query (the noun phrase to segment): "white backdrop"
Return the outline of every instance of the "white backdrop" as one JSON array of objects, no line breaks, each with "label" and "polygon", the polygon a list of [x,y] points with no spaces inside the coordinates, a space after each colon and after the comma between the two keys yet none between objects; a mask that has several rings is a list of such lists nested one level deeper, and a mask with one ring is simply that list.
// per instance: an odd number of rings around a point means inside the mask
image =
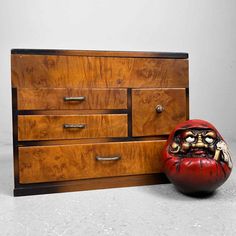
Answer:
[{"label": "white backdrop", "polygon": [[12,143],[11,114],[10,63],[10,48],[77,49],[120,50],[165,51],[181,51],[188,52],[190,57],[190,117],[205,119],[215,124],[226,140],[235,141],[236,101],[234,94],[236,89],[236,13],[236,0],[162,0],[121,0],[117,1],[107,0],[19,0],[0,0],[0,144],[8,144]]}]

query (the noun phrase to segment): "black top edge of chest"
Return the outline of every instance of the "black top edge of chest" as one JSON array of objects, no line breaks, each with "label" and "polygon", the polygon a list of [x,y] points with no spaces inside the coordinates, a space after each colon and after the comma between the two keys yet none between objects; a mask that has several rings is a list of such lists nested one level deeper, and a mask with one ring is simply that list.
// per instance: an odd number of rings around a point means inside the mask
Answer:
[{"label": "black top edge of chest", "polygon": [[147,58],[151,58],[182,59],[187,59],[188,57],[188,53],[180,52],[162,52],[140,51],[110,51],[80,50],[71,50],[51,49],[12,49],[10,54],[42,55],[63,55],[67,56],[68,55],[75,56],[79,56],[108,57],[130,57]]}]

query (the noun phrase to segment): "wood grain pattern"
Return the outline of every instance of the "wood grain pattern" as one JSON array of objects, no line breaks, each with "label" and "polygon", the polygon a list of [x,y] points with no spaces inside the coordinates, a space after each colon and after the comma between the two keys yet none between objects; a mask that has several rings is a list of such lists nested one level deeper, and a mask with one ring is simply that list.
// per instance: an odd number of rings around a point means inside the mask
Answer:
[{"label": "wood grain pattern", "polygon": [[30,55],[24,55],[12,54],[12,83],[13,87],[22,88],[41,88],[45,87],[50,88],[64,88],[62,87],[72,88],[81,87],[86,88],[93,87],[97,88],[118,87],[116,88],[127,87],[133,88],[137,87],[188,87],[188,60],[182,59],[175,59],[137,58],[96,57],[74,56],[62,56]]},{"label": "wood grain pattern", "polygon": [[[168,181],[162,173],[161,152],[168,135],[175,124],[188,118],[188,53],[137,52],[76,50],[46,50],[14,49],[11,51],[12,95],[13,106],[14,156],[15,196],[70,191],[164,183]],[[86,129],[63,129],[64,123],[87,123]],[[121,160],[111,161],[98,161],[94,159],[97,155],[106,157],[115,156],[121,156]],[[80,102],[63,102],[66,96],[70,97],[85,96],[87,100]],[[155,110],[156,105],[161,103],[166,110],[158,115]]]},{"label": "wood grain pattern", "polygon": [[[69,109],[127,109],[127,89],[101,89],[91,88],[87,89],[75,88],[56,88],[52,89],[46,88],[37,89],[20,88],[18,91],[18,110],[40,110]],[[77,97],[80,96],[84,96],[86,100],[82,101],[64,101],[64,97]]]},{"label": "wood grain pattern", "polygon": [[[161,141],[129,142],[92,144],[74,145],[67,145],[23,147],[19,147],[19,171],[20,183],[31,183],[57,181],[106,177],[153,173],[158,173],[162,171],[161,152],[165,143],[165,139]],[[120,156],[121,160],[111,161],[97,161],[96,156],[110,157],[113,156]]]},{"label": "wood grain pattern", "polygon": [[[41,140],[64,139],[89,138],[114,137],[127,137],[128,128],[127,127],[127,114],[112,114],[106,115],[62,115],[58,116],[50,115],[18,115],[18,141],[35,140]],[[65,129],[63,124],[85,124],[86,127],[81,129],[79,128],[73,128]]]},{"label": "wood grain pattern", "polygon": [[[185,89],[133,89],[132,92],[132,132],[133,136],[139,136],[162,135],[169,134],[174,127],[179,123],[187,119],[186,102],[186,93]],[[165,110],[161,113],[156,113],[156,105],[162,105]]]},{"label": "wood grain pattern", "polygon": [[112,51],[90,50],[74,50],[42,49],[12,49],[10,54],[18,54],[39,55],[62,55],[66,56],[70,55],[75,56],[79,56],[106,57],[122,57],[153,58],[160,58],[179,59],[185,59],[189,58],[187,53],[179,52],[163,52],[141,51]]}]

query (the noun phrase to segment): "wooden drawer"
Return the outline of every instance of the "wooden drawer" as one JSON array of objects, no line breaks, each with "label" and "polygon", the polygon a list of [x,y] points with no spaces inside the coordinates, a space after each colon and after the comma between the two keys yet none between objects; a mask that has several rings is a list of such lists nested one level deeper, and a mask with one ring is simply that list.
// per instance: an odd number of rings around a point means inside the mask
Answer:
[{"label": "wooden drawer", "polygon": [[100,114],[96,115],[18,115],[18,141],[37,140],[46,140],[65,139],[88,138],[115,137],[127,137],[128,128],[127,127],[127,114],[105,114],[101,115]]},{"label": "wooden drawer", "polygon": [[[179,123],[187,119],[186,93],[186,89],[158,89],[132,89],[132,136],[137,136],[166,135],[169,134],[172,129]],[[160,109],[157,113],[157,105]],[[165,109],[161,112],[161,108]]]},{"label": "wooden drawer", "polygon": [[19,88],[17,96],[17,104],[19,110],[42,110],[65,109],[127,109],[127,89],[107,89],[85,88],[56,88],[52,89],[46,88],[31,89],[23,88]]},{"label": "wooden drawer", "polygon": [[[19,147],[19,173],[20,183],[32,183],[70,180],[105,177],[130,175],[152,173],[158,173],[162,171],[161,156],[161,152],[166,140],[157,141],[129,142],[118,143],[114,142],[108,143],[92,144],[45,146]],[[107,158],[112,157],[116,160],[106,160]],[[104,158],[105,160],[97,160],[100,158]]]},{"label": "wooden drawer", "polygon": [[85,88],[93,87],[97,88],[120,87],[175,87],[188,87],[188,60],[182,59],[145,58],[111,57],[102,56],[98,57],[89,56],[39,55],[22,55],[12,54],[12,79],[13,87],[36,88],[41,88],[45,87],[50,88],[61,88],[65,87],[72,88],[80,87]]}]

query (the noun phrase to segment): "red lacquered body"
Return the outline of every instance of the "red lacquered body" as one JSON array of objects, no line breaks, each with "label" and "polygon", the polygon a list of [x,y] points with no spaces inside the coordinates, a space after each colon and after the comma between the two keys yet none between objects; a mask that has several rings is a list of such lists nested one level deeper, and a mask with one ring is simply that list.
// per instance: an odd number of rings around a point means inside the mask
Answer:
[{"label": "red lacquered body", "polygon": [[[185,122],[178,125],[170,135],[163,152],[164,164],[164,171],[167,176],[172,183],[182,192],[186,193],[207,192],[212,192],[226,181],[230,174],[232,169],[232,166],[229,167],[229,162],[224,161],[224,155],[219,160],[215,160],[213,155],[217,148],[217,142],[223,142],[223,139],[219,133],[214,126],[207,122],[202,120],[190,120]],[[212,155],[208,154],[204,154],[203,156],[198,155],[194,156],[194,152],[189,152],[194,149],[199,140],[194,143],[196,144],[190,144],[187,151],[181,153],[181,147],[186,141],[181,140],[181,132],[186,132],[186,130],[194,131],[194,133],[196,129],[198,132],[202,130],[214,131],[216,135],[215,141],[214,145],[213,142],[211,146]],[[171,149],[171,145],[174,141],[174,140],[178,140],[180,149],[179,153],[172,153]],[[201,135],[200,140],[202,143],[203,149],[208,149],[207,144],[205,144]],[[180,134],[180,136],[176,139],[176,134]],[[220,155],[223,155],[223,151],[221,151]],[[191,157],[189,153],[193,153]],[[198,148],[198,153],[200,148]]]}]

